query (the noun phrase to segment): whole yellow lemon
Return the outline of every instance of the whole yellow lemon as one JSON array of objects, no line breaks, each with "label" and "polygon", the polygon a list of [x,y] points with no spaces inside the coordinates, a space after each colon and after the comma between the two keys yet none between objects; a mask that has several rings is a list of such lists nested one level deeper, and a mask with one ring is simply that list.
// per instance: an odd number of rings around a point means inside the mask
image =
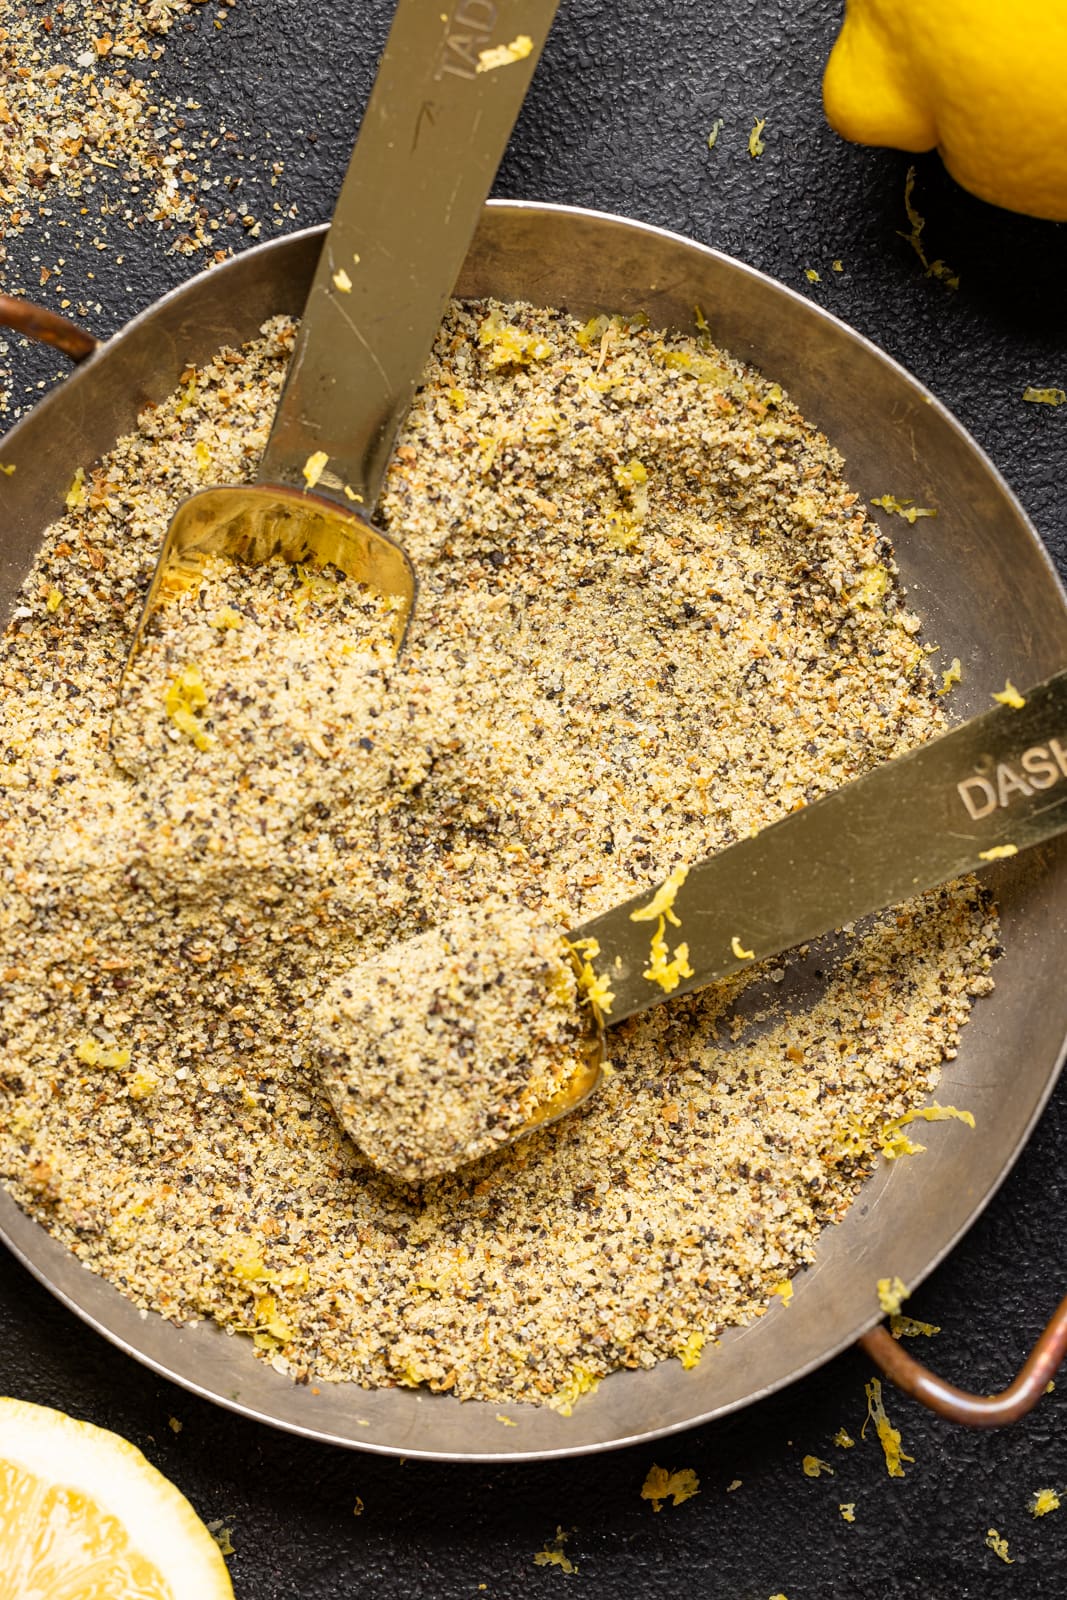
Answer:
[{"label": "whole yellow lemon", "polygon": [[846,18],[828,61],[823,84],[824,107],[832,128],[851,141],[918,152],[937,147],[953,178],[985,201],[1042,218],[1067,221],[1067,0],[846,0]]}]

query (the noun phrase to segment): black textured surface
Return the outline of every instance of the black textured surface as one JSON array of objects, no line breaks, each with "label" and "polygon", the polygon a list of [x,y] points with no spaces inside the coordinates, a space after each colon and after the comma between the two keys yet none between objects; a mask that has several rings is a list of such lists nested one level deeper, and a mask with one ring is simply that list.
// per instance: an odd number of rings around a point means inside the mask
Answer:
[{"label": "black textured surface", "polygon": [[[1067,1587],[1067,1508],[1035,1523],[1026,1507],[1038,1486],[1067,1490],[1066,1381],[1026,1421],[1000,1434],[970,1435],[937,1421],[887,1387],[887,1406],[914,1461],[903,1481],[889,1480],[876,1442],[841,1452],[830,1441],[842,1424],[858,1439],[868,1362],[850,1354],[790,1391],[725,1422],[647,1448],[569,1463],[499,1469],[409,1465],[304,1444],[222,1413],[156,1379],[87,1332],[5,1255],[0,1258],[0,1388],[119,1429],[179,1483],[207,1519],[222,1517],[233,1530],[232,1574],[240,1600],[530,1596],[569,1586],[595,1600],[624,1594],[727,1600],[1010,1597],[1059,1600]],[[1026,384],[1067,386],[1067,230],[993,211],[956,188],[933,156],[917,160],[916,206],[928,219],[923,243],[961,276],[958,294],[926,277],[903,232],[906,156],[845,147],[824,125],[817,86],[838,17],[833,0],[774,0],[730,9],[683,0],[655,10],[648,0],[565,0],[495,192],[590,205],[665,225],[721,247],[818,299],[901,360],[960,416],[1001,469],[1066,570],[1067,524],[1059,491],[1067,462],[1067,412],[1022,402]],[[219,30],[210,6],[172,36],[159,67],[161,92],[201,102],[198,118],[236,130],[228,171],[244,178],[240,206],[289,229],[327,214],[388,22],[389,0],[239,0]],[[946,1375],[981,1392],[1004,1384],[1067,1286],[1061,1159],[1067,1127],[1067,1092],[1059,1091],[1006,1187],[948,1263],[913,1297],[909,1311],[944,1328],[927,1351]],[[122,254],[67,250],[66,291],[105,333],[201,263],[168,252],[169,236],[143,226],[121,235]],[[9,242],[4,287],[37,291],[38,262],[74,237],[77,209],[53,201],[54,216]],[[700,1497],[656,1515],[638,1493],[651,1463],[697,1470]],[[558,1525],[569,1530],[576,1576],[531,1561]],[[55,364],[16,350],[20,400]],[[1006,1567],[983,1543],[990,1526],[1008,1537],[1016,1564]],[[799,1466],[808,1452],[832,1461],[837,1475],[810,1481]],[[755,117],[766,117],[764,156],[752,161],[746,143]],[[710,152],[705,137],[718,116],[726,122]],[[841,1521],[840,1501],[856,1502],[855,1524]],[[220,244],[240,244],[241,227],[222,229]],[[285,163],[276,188],[269,187],[271,161]]]}]

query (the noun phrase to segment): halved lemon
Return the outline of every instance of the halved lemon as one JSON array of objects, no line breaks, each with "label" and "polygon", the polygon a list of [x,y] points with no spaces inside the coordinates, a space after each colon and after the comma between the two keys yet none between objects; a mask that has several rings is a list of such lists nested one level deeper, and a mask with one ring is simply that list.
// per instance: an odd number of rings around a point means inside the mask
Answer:
[{"label": "halved lemon", "polygon": [[0,1600],[234,1600],[227,1567],[214,1540],[185,1497],[133,1446],[115,1434],[48,1408],[0,1397]]}]

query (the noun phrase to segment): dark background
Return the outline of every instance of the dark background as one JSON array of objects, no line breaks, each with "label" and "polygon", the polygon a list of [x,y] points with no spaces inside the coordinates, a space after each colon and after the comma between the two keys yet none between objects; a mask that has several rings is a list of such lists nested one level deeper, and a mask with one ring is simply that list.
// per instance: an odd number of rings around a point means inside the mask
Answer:
[{"label": "dark background", "polygon": [[[0,1388],[119,1430],[182,1487],[206,1521],[221,1518],[232,1531],[231,1570],[239,1600],[530,1596],[568,1588],[591,1597],[707,1596],[707,1600],[849,1600],[853,1597],[1062,1597],[1067,1589],[1067,1507],[1036,1522],[1027,1509],[1036,1488],[1067,1490],[1066,1377],[1030,1418],[1006,1431],[975,1436],[938,1421],[886,1385],[885,1400],[914,1464],[892,1481],[873,1437],[846,1453],[831,1443],[842,1424],[858,1439],[869,1363],[849,1354],[788,1391],[724,1422],[619,1454],[511,1468],[405,1463],[303,1443],[221,1412],[154,1377],[82,1327],[5,1254],[0,1254]],[[958,293],[927,275],[908,241],[903,192],[909,156],[846,146],[823,123],[818,82],[839,18],[834,0],[725,5],[675,0],[658,14],[647,0],[565,0],[494,190],[500,195],[585,204],[667,226],[723,249],[818,300],[900,360],[957,414],[995,461],[1067,571],[1067,525],[1060,492],[1067,461],[1067,411],[1022,402],[1027,384],[1067,386],[1067,229],[995,211],[957,189],[934,156],[918,157],[914,203],[927,220],[923,246],[959,274]],[[178,22],[157,65],[159,94],[200,102],[187,131],[230,129],[214,170],[242,180],[235,209],[261,219],[261,238],[327,217],[391,14],[391,0],[238,0],[229,11],[206,5]],[[946,1376],[983,1393],[1007,1382],[1067,1287],[1063,1218],[1067,1095],[1061,1089],[990,1211],[906,1308],[944,1331],[922,1349]],[[80,203],[48,194],[48,211],[7,240],[0,287],[58,303],[55,282],[38,287],[39,264],[64,253],[63,291],[103,335],[207,261],[173,251],[174,235],[159,225],[81,218]],[[700,1496],[657,1515],[638,1493],[651,1464],[696,1469]],[[6,362],[13,411],[56,375],[55,361],[11,342]],[[559,1526],[568,1531],[575,1576],[532,1563]],[[809,1452],[832,1462],[837,1475],[808,1480],[799,1464]],[[1015,1565],[1005,1565],[984,1544],[990,1526],[1008,1538]],[[240,249],[246,229],[224,219],[212,246]],[[755,117],[766,117],[764,156],[751,160],[746,145]],[[840,1501],[856,1502],[855,1524],[840,1519]],[[89,234],[102,232],[112,249],[89,250]],[[725,124],[712,151],[706,135],[717,117]],[[226,193],[207,202],[223,218]]]}]

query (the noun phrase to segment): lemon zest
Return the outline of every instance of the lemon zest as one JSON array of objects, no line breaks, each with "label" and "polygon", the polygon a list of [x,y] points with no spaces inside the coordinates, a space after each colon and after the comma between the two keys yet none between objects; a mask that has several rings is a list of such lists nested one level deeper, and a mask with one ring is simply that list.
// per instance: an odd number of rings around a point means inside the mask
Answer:
[{"label": "lemon zest", "polygon": [[566,947],[578,958],[580,970],[577,975],[578,988],[583,997],[600,1016],[607,1016],[611,1011],[615,996],[610,987],[610,977],[606,974],[598,974],[591,963],[600,953],[599,942],[593,937],[572,942],[564,940]]},{"label": "lemon zest", "polygon": [[791,1302],[794,1295],[794,1286],[791,1280],[787,1280],[776,1285],[772,1291],[772,1294],[779,1297],[784,1307],[788,1306]]},{"label": "lemon zest", "polygon": [[488,72],[520,61],[529,56],[533,49],[533,40],[529,35],[521,34],[508,44],[488,48],[479,52],[477,68],[478,73]]},{"label": "lemon zest", "polygon": [[832,265],[832,270],[836,273],[841,273],[844,269],[842,260],[838,258],[833,260]]},{"label": "lemon zest", "polygon": [[515,1420],[502,1413],[497,1413],[495,1419],[503,1425],[510,1427],[517,1427]]},{"label": "lemon zest", "polygon": [[494,368],[510,365],[527,365],[533,360],[544,361],[555,354],[554,347],[546,340],[505,321],[501,312],[495,309],[488,314],[479,327],[478,344],[489,351],[488,362]]},{"label": "lemon zest", "polygon": [[896,1316],[900,1314],[903,1301],[909,1296],[910,1292],[899,1276],[879,1279],[877,1283],[878,1300],[884,1314]]},{"label": "lemon zest", "polygon": [[84,508],[88,502],[85,486],[85,473],[83,468],[79,467],[76,471],[70,487],[65,497],[65,504],[68,510],[76,510]]},{"label": "lemon zest", "polygon": [[545,1567],[550,1566],[559,1566],[566,1574],[572,1574],[578,1571],[577,1567],[564,1552],[563,1547],[570,1535],[559,1526],[553,1541],[547,1541],[545,1548],[533,1555],[534,1564]]},{"label": "lemon zest", "polygon": [[821,282],[821,274],[815,269],[810,267],[805,270],[805,276],[809,282],[814,283]]},{"label": "lemon zest", "polygon": [[566,1417],[572,1415],[574,1404],[584,1395],[593,1393],[599,1385],[601,1377],[579,1362],[574,1368],[570,1376],[548,1402],[551,1408]]},{"label": "lemon zest", "polygon": [[[868,1422],[873,1421],[885,1456],[888,1475],[892,1477],[905,1477],[903,1462],[913,1462],[914,1458],[903,1452],[900,1432],[891,1425],[882,1401],[881,1382],[876,1377],[865,1386],[868,1404]],[[861,1430],[861,1438],[865,1437],[867,1421]]]},{"label": "lemon zest", "polygon": [[927,221],[919,214],[913,203],[912,197],[916,178],[916,168],[910,165],[906,176],[904,198],[905,209],[911,228],[911,233],[900,232],[899,236],[905,239],[916,252],[925,270],[925,276],[937,278],[951,290],[959,289],[959,276],[952,271],[942,259],[929,262],[921,237]]},{"label": "lemon zest", "polygon": [[1055,1510],[1059,1509],[1061,1505],[1060,1497],[1056,1490],[1049,1488],[1036,1491],[1030,1507],[1031,1515],[1036,1518],[1044,1516]]},{"label": "lemon zest", "polygon": [[668,993],[672,993],[682,979],[695,976],[688,960],[688,945],[685,941],[675,948],[673,959],[669,959],[669,948],[664,936],[666,923],[665,916],[660,916],[650,947],[650,963],[642,975],[646,980],[657,983]]},{"label": "lemon zest", "polygon": [[46,597],[46,609],[49,613],[53,614],[57,612],[63,601],[63,596],[61,591],[56,588],[50,588]]},{"label": "lemon zest", "polygon": [[1017,710],[1025,707],[1026,699],[1015,687],[1010,679],[1006,679],[1004,690],[998,693],[993,693],[991,697],[994,701]]},{"label": "lemon zest", "polygon": [[961,663],[959,657],[953,657],[949,667],[942,672],[942,687],[936,692],[940,695],[946,695],[953,686],[962,680],[962,672]]},{"label": "lemon zest", "polygon": [[890,1317],[890,1334],[895,1338],[919,1336],[932,1337],[941,1332],[940,1326],[926,1323],[899,1314],[895,1314]]},{"label": "lemon zest", "polygon": [[329,459],[328,453],[320,450],[309,455],[302,469],[307,489],[313,489],[319,481]]},{"label": "lemon zest", "polygon": [[1010,842],[1003,845],[992,847],[988,851],[979,852],[979,859],[992,862],[997,860],[1010,858],[1018,853],[1018,847]]},{"label": "lemon zest", "polygon": [[719,134],[724,126],[724,119],[720,117],[715,120],[707,136],[707,146],[709,150],[715,147]]},{"label": "lemon zest", "polygon": [[680,927],[680,921],[672,910],[678,891],[688,876],[689,868],[687,864],[682,864],[674,869],[663,882],[648,904],[630,913],[630,920],[635,922],[650,921],[665,918],[674,926]]},{"label": "lemon zest", "polygon": [[9,477],[15,473],[16,469],[16,464],[6,464],[0,463],[0,472]]},{"label": "lemon zest", "polygon": [[681,1364],[684,1370],[691,1370],[697,1366],[701,1358],[701,1354],[706,1341],[705,1335],[695,1330],[686,1339],[674,1352]]},{"label": "lemon zest", "polygon": [[75,1056],[78,1061],[90,1067],[123,1068],[129,1065],[131,1058],[131,1050],[127,1047],[105,1048],[95,1040],[87,1039],[79,1042],[75,1048]]},{"label": "lemon zest", "polygon": [[812,1455],[808,1455],[803,1458],[801,1465],[803,1473],[810,1478],[817,1478],[824,1474],[834,1475],[834,1470],[831,1465]]},{"label": "lemon zest", "polygon": [[985,1543],[1005,1564],[1014,1564],[1015,1558],[1011,1557],[1008,1552],[1009,1548],[1007,1539],[999,1534],[995,1528],[990,1528],[987,1532]]},{"label": "lemon zest", "polygon": [[652,1502],[653,1511],[658,1513],[669,1498],[676,1507],[699,1493],[699,1478],[693,1469],[688,1468],[672,1471],[654,1464],[650,1469],[640,1491],[641,1497]]},{"label": "lemon zest", "polygon": [[344,268],[339,268],[332,276],[332,280],[335,287],[341,292],[346,294],[352,292],[353,284],[349,275]]},{"label": "lemon zest", "polygon": [[839,1510],[843,1520],[849,1523],[855,1523],[855,1502],[849,1503],[839,1503]]},{"label": "lemon zest", "polygon": [[215,737],[204,729],[196,714],[208,705],[208,698],[200,671],[194,664],[185,668],[172,679],[165,693],[165,708],[168,716],[178,729],[192,740],[198,750],[207,751],[216,743]]},{"label": "lemon zest", "polygon": [[211,620],[211,626],[221,630],[237,630],[243,626],[244,619],[239,612],[226,604]]},{"label": "lemon zest", "polygon": [[846,1449],[855,1447],[855,1441],[847,1432],[844,1428],[840,1428],[834,1436],[833,1443],[840,1448]]},{"label": "lemon zest", "polygon": [[762,134],[766,124],[766,119],[756,119],[748,139],[748,149],[750,156],[754,159],[759,157],[764,153],[765,145]]},{"label": "lemon zest", "polygon": [[899,516],[912,525],[921,517],[935,517],[939,514],[935,508],[925,508],[917,506],[909,499],[900,500],[893,494],[887,493],[880,496],[872,497],[870,503]]},{"label": "lemon zest", "polygon": [[1067,391],[1061,388],[1028,386],[1024,391],[1022,397],[1024,401],[1049,405],[1055,407],[1067,402]]},{"label": "lemon zest", "polygon": [[755,958],[755,952],[744,948],[738,936],[734,935],[731,940],[731,950],[733,955],[736,960],[751,960]]}]

